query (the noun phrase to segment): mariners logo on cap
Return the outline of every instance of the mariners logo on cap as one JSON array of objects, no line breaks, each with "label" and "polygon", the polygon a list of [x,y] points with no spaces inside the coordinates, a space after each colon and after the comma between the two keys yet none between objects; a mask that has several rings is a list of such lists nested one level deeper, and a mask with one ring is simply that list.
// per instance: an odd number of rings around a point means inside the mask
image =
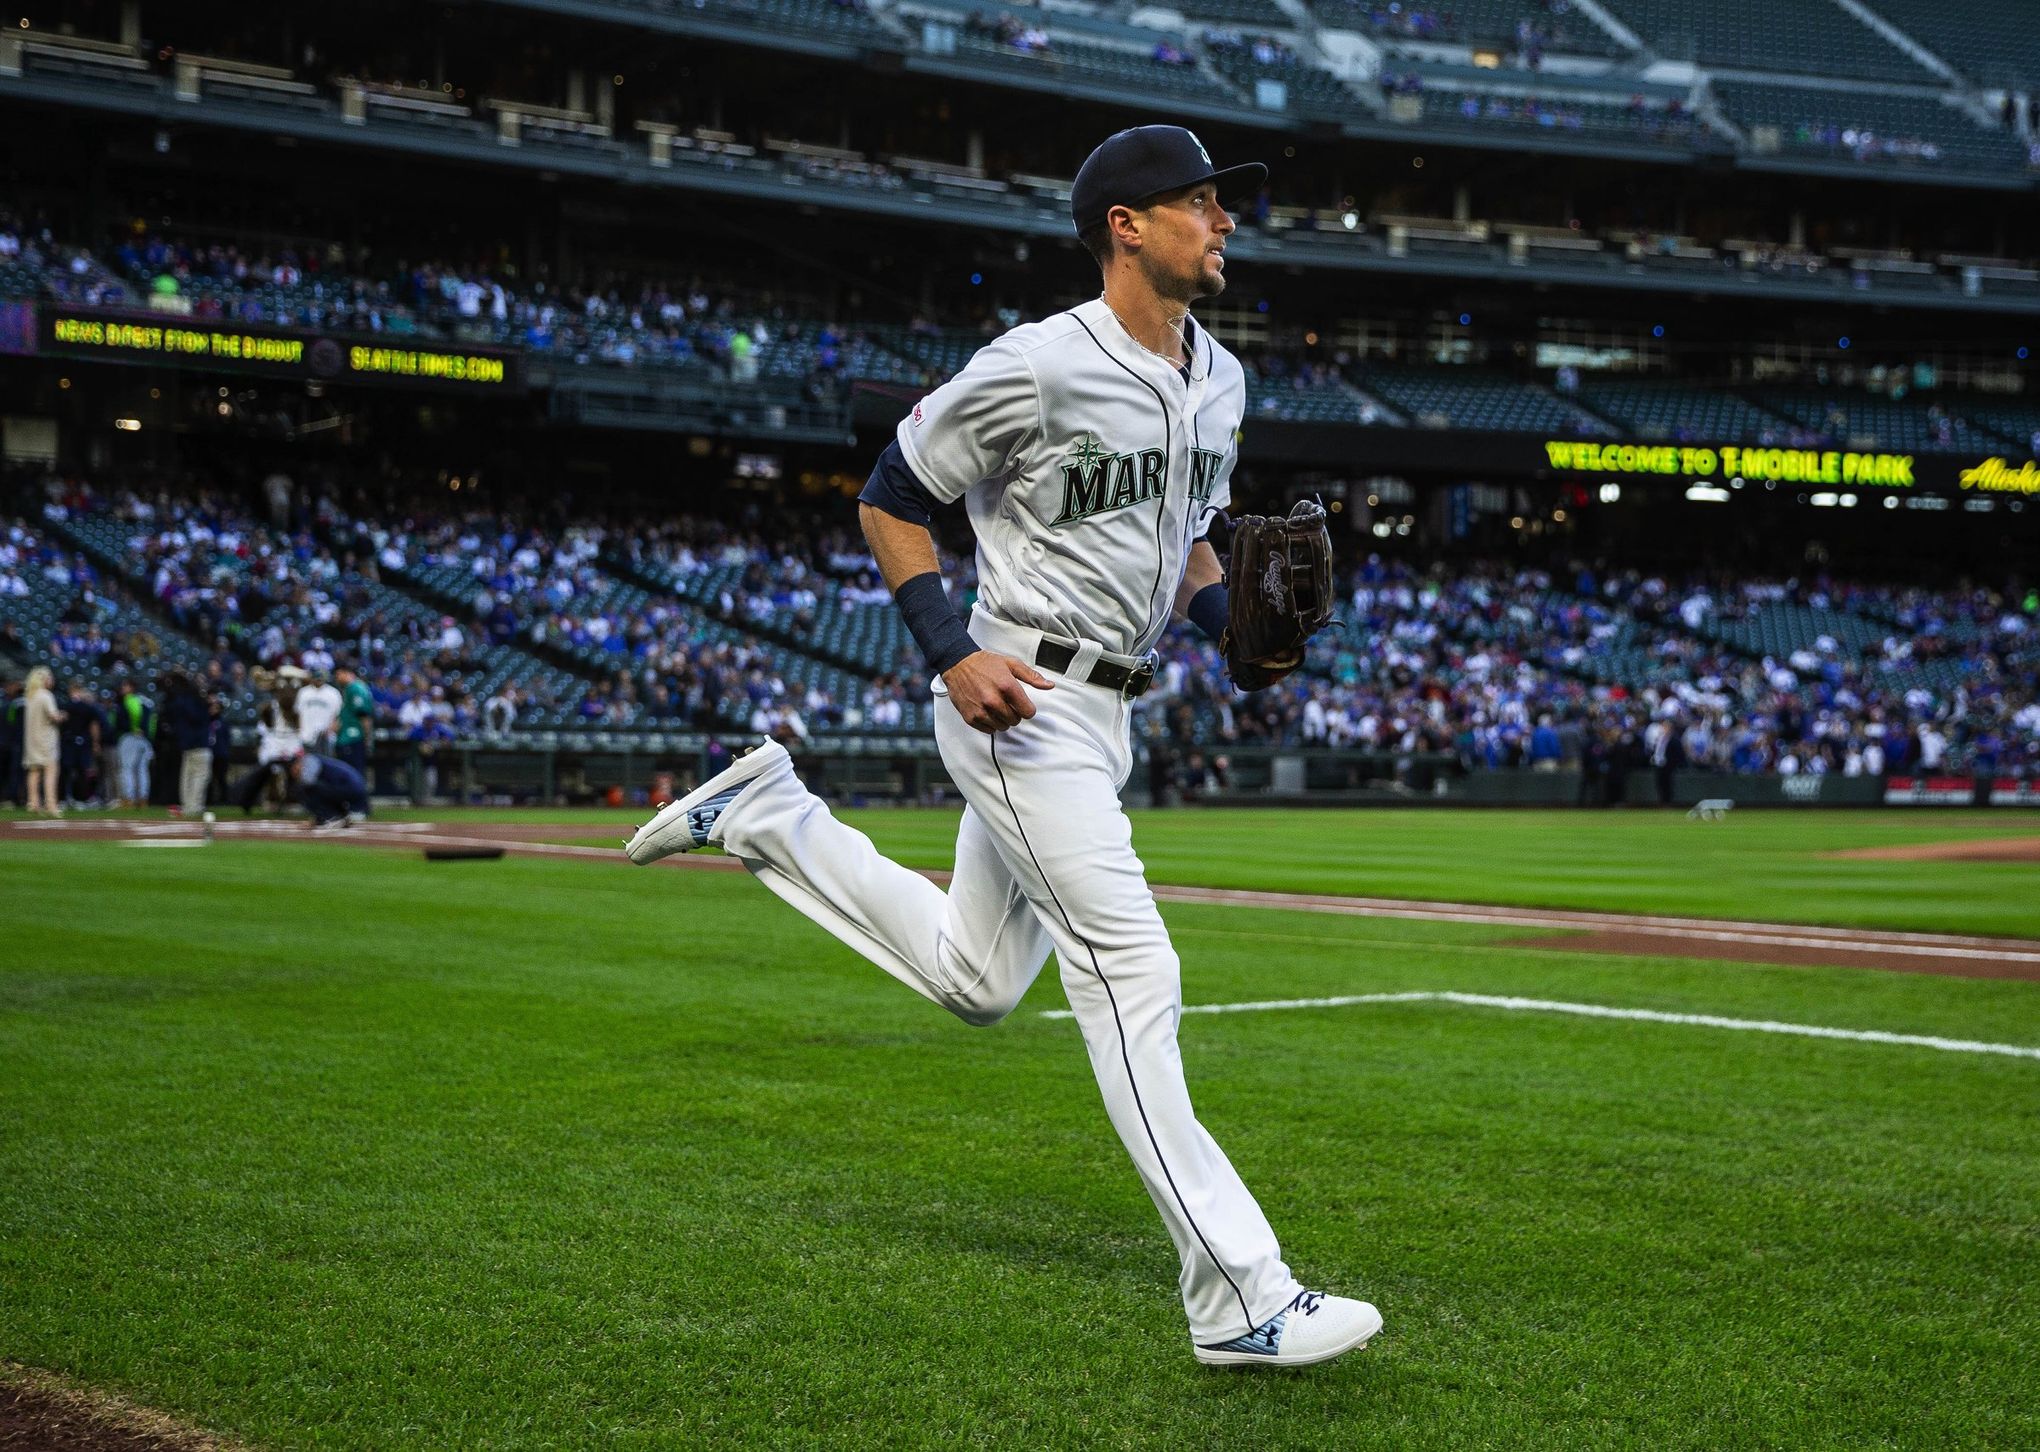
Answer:
[{"label": "mariners logo on cap", "polygon": [[1200,139],[1186,128],[1185,133],[1196,147],[1200,155],[1207,166],[1214,166],[1208,151]]}]

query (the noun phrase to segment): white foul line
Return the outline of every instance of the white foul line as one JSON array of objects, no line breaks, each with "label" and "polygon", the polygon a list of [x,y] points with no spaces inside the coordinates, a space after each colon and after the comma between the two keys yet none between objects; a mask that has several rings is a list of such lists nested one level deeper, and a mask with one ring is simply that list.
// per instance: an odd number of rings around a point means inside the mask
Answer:
[{"label": "white foul line", "polygon": [[[2040,1059],[2040,1048],[1929,1036],[1724,1017],[1445,991],[1376,994],[1183,1006],[1183,1014],[1215,1014],[1431,1001],[1515,1011],[1550,1012],[1586,1017],[1629,1020],[1929,1048],[1938,1050]],[[1042,1018],[1069,1019],[1075,1016],[1070,1010],[1045,1010]]]}]

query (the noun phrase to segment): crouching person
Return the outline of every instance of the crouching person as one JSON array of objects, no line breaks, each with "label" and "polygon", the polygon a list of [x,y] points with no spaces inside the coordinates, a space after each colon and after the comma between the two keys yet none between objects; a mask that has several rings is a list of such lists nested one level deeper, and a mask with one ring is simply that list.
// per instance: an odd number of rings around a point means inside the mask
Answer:
[{"label": "crouching person", "polygon": [[344,761],[307,751],[296,756],[290,763],[289,772],[300,799],[311,815],[313,829],[351,826],[365,820],[369,813],[369,800],[365,781],[360,773]]}]

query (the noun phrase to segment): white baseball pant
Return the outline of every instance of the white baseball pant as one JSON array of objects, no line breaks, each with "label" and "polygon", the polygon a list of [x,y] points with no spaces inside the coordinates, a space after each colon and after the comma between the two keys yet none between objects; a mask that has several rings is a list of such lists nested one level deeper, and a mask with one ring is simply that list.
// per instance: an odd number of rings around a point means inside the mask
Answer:
[{"label": "white baseball pant", "polygon": [[[1053,947],[1110,1116],[1181,1254],[1181,1290],[1193,1340],[1210,1344],[1237,1337],[1279,1313],[1299,1291],[1260,1206],[1192,1111],[1175,1036],[1181,1008],[1180,965],[1148,887],[1117,792],[1132,768],[1127,705],[1120,693],[1064,677],[1050,690],[1030,690],[1037,715],[993,736],[975,731],[938,692],[936,731],[942,759],[968,802],[959,831],[954,875],[948,892],[878,853],[866,835],[842,823],[785,768],[759,779],[721,818],[721,844],[771,890],[913,990],[974,1025],[996,1023],[1020,1001]],[[1031,660],[1038,634],[977,617],[971,629],[980,643]]]}]

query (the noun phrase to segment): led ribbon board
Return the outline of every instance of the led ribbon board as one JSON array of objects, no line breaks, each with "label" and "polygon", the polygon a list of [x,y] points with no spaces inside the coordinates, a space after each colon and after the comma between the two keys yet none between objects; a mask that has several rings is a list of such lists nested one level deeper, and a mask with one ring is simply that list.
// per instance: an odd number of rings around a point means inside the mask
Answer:
[{"label": "led ribbon board", "polygon": [[121,363],[155,363],[167,366],[339,383],[356,382],[388,387],[453,389],[472,393],[520,391],[524,383],[516,354],[498,350],[467,348],[423,341],[395,347],[384,341],[358,342],[300,330],[238,325],[222,320],[64,308],[45,308],[39,338],[43,354]]}]

